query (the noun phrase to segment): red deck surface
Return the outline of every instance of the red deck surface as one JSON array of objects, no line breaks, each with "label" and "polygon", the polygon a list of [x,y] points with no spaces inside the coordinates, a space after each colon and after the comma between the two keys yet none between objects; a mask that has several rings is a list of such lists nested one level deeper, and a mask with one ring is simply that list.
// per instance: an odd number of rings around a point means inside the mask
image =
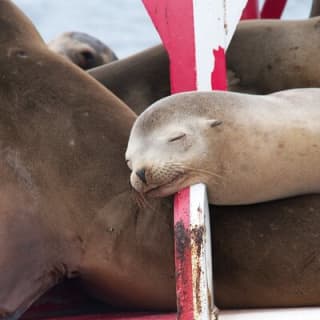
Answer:
[{"label": "red deck surface", "polygon": [[176,319],[176,313],[162,314],[147,312],[125,311],[113,308],[105,304],[92,299],[82,290],[80,285],[75,281],[66,281],[49,292],[42,297],[23,315],[21,319],[26,320],[41,320],[39,319],[51,320],[110,320],[114,319],[119,320],[125,319],[136,320],[155,320],[153,319],[167,320]]},{"label": "red deck surface", "polygon": [[49,320],[114,320],[112,319],[119,320],[171,320],[175,320],[177,315],[175,314],[177,313],[161,314],[154,314],[134,313],[112,313],[108,314],[98,315],[76,316],[68,317],[50,318],[46,319]]}]

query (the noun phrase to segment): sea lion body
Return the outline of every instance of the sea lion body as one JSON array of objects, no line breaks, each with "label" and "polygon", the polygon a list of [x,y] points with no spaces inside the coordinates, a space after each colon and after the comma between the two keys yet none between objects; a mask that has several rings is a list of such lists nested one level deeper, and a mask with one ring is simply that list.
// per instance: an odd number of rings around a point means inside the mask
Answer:
[{"label": "sea lion body", "polygon": [[320,219],[319,195],[298,196],[299,197],[246,206],[209,206],[212,213],[212,243],[214,254],[214,278],[215,304],[222,309],[247,308],[262,308],[319,306],[320,287],[316,285],[320,279],[319,269],[320,265],[319,231]]},{"label": "sea lion body", "polygon": [[295,88],[320,87],[320,80],[318,76],[320,68],[317,62],[320,57],[320,17],[303,20],[289,20],[285,21],[277,20],[252,20],[244,21],[239,24],[226,53],[227,67],[235,79],[229,86],[230,91],[244,92],[258,94],[265,94]]},{"label": "sea lion body", "polygon": [[79,32],[65,32],[49,42],[48,45],[49,49],[61,55],[72,62],[80,67],[85,70],[96,67],[100,65],[107,64],[118,59],[114,52],[107,46],[99,40],[92,36],[85,33]]},{"label": "sea lion body", "polygon": [[132,169],[131,182],[135,190],[154,196],[168,196],[189,185],[200,182],[207,183],[210,203],[227,205],[248,204],[303,194],[320,192],[320,172],[317,168],[320,160],[320,89],[311,88],[285,91],[265,96],[220,92],[198,92],[178,94],[158,101],[139,116],[133,127],[129,140],[126,156]]},{"label": "sea lion body", "polygon": [[112,63],[107,65],[88,70],[88,73],[110,90],[130,107],[135,113],[139,114],[145,110],[149,105],[163,97],[170,95],[169,66],[169,60],[166,52],[162,45],[159,45],[143,51],[131,56]]}]

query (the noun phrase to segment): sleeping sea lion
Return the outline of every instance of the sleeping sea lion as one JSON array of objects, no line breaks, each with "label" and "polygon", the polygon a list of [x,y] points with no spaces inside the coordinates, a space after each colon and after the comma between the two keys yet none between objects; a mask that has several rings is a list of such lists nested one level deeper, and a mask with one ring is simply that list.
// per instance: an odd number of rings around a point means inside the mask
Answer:
[{"label": "sleeping sea lion", "polygon": [[137,191],[152,197],[164,197],[175,193],[187,186],[201,182],[208,186],[208,198],[210,203],[222,205],[250,204],[293,196],[320,192],[320,171],[318,167],[320,160],[320,88],[309,88],[305,89],[294,89],[263,96],[225,92],[192,92],[176,94],[160,100],[152,105],[137,118],[131,132],[126,153],[126,160],[132,172],[130,180],[132,185]]}]

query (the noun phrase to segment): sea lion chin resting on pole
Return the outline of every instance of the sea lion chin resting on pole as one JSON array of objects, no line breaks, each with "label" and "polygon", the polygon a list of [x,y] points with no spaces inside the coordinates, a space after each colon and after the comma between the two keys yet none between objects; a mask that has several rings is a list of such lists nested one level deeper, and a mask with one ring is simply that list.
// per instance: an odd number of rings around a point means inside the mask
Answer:
[{"label": "sea lion chin resting on pole", "polygon": [[126,153],[126,160],[132,172],[130,180],[133,187],[139,192],[150,197],[164,197],[173,194],[190,185],[202,182],[208,186],[208,197],[210,204],[229,205],[250,204],[293,196],[320,192],[320,173],[318,166],[320,159],[320,88],[307,88],[282,91],[264,96],[215,91],[209,92],[191,92],[176,94],[162,99],[153,104],[138,117],[131,132]]}]

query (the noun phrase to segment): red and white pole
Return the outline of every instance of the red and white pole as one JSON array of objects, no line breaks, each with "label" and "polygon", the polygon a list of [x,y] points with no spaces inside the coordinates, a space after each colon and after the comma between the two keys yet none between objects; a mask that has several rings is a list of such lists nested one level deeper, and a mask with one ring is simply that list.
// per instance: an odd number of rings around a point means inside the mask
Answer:
[{"label": "red and white pole", "polygon": [[[145,6],[151,17],[168,52],[170,61],[171,87],[172,93],[195,90],[227,90],[225,52],[246,4],[247,0],[143,0]],[[182,190],[175,196],[174,207],[175,240],[176,256],[176,281],[178,312],[178,319],[186,320],[214,318],[216,309],[214,305],[213,296],[212,264],[209,213],[205,186],[201,183]]]}]

